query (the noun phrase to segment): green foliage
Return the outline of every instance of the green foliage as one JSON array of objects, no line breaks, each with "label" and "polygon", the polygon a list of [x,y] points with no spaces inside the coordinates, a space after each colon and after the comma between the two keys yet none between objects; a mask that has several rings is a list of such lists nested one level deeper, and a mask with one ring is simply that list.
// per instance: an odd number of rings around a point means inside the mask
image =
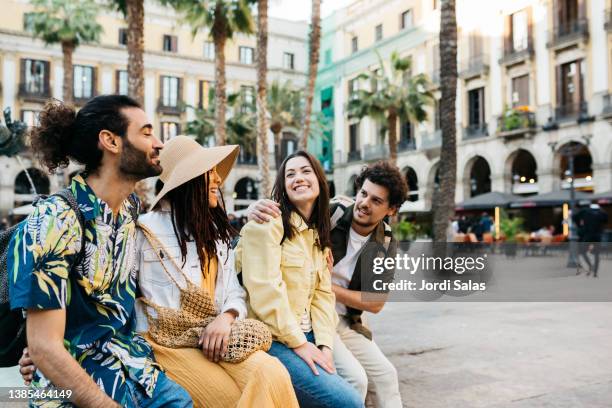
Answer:
[{"label": "green foliage", "polygon": [[89,43],[98,42],[103,27],[97,23],[96,18],[100,8],[95,0],[30,0],[35,10],[27,15],[26,29],[36,37],[42,39],[46,44],[65,43],[72,43],[75,47],[82,43]]},{"label": "green foliage", "polygon": [[523,232],[522,227],[523,223],[523,219],[519,217],[510,218],[504,210],[501,214],[500,224],[500,228],[502,236],[505,237],[505,241],[511,243],[516,241],[516,235]]},{"label": "green foliage", "polygon": [[[228,106],[233,110],[234,114],[226,121],[227,131],[227,144],[239,144],[242,149],[251,154],[255,154],[256,126],[255,105],[247,103],[245,92],[228,95]],[[186,123],[186,133],[195,136],[198,141],[202,144],[208,144],[209,140],[214,138],[215,109],[214,98],[214,90],[211,90],[208,108],[196,108],[190,105],[189,108],[194,109],[196,118]]]},{"label": "green foliage", "polygon": [[412,241],[416,240],[421,233],[421,227],[417,224],[411,222],[407,220],[403,220],[392,226],[394,235],[398,241]]},{"label": "green foliage", "polygon": [[525,107],[520,108],[514,108],[506,109],[503,115],[502,120],[500,124],[501,128],[501,131],[511,131],[519,129],[526,129],[535,126],[535,122],[532,113],[525,109]]},{"label": "green foliage", "polygon": [[255,30],[255,22],[252,13],[251,6],[256,3],[256,0],[160,0],[161,4],[171,6],[184,16],[185,22],[190,25],[194,36],[201,30],[208,29],[212,38],[216,33],[227,38],[232,38],[234,33],[254,34]]},{"label": "green foliage", "polygon": [[359,76],[356,80],[362,82],[369,82],[369,89],[360,89],[354,92],[348,104],[347,109],[349,118],[361,118],[368,116],[382,124],[391,111],[401,119],[419,122],[427,120],[426,106],[432,102],[433,96],[429,89],[429,81],[426,75],[422,74],[412,76],[410,72],[412,63],[409,57],[401,58],[397,52],[392,52],[390,63],[390,69],[387,69],[379,54],[379,69]]}]

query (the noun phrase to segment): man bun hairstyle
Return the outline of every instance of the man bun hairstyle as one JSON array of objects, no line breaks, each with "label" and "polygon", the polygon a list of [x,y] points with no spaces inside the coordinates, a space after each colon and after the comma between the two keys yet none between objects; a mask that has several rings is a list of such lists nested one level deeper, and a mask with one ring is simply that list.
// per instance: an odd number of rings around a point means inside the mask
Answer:
[{"label": "man bun hairstyle", "polygon": [[128,96],[120,95],[101,95],[93,98],[77,113],[74,107],[66,104],[56,99],[49,100],[39,115],[39,124],[30,131],[30,143],[33,150],[43,165],[52,173],[59,168],[66,167],[73,160],[84,165],[86,173],[94,173],[100,165],[103,154],[102,150],[98,147],[98,139],[101,131],[107,130],[121,137],[125,137],[129,123],[128,118],[120,111],[125,108],[141,108],[140,104]]},{"label": "man bun hairstyle", "polygon": [[355,185],[358,191],[361,188],[366,179],[375,184],[385,187],[389,195],[388,199],[390,207],[398,208],[407,200],[408,190],[407,182],[398,167],[387,161],[379,161],[364,168],[355,181]]}]

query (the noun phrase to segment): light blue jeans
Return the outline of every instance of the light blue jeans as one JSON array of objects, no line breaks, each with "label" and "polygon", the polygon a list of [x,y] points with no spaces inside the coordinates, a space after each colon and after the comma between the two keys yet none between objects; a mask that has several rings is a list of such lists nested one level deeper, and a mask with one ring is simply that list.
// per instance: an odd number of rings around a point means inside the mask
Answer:
[{"label": "light blue jeans", "polygon": [[[290,375],[297,398],[301,408],[360,408],[364,407],[364,401],[361,400],[357,391],[347,382],[337,374],[330,374],[318,365],[319,376],[314,375],[310,367],[291,349],[279,342],[274,341],[268,353],[273,356],[277,357],[287,369]],[[306,333],[307,341],[314,343],[314,336],[312,332]]]},{"label": "light blue jeans", "polygon": [[132,380],[127,380],[127,384],[131,398],[127,398],[129,402],[125,406],[129,408],[156,408],[160,407],[175,408],[193,408],[192,400],[188,393],[179,385],[167,377],[165,373],[161,372],[158,377],[153,396],[150,398],[145,394],[143,388]]}]

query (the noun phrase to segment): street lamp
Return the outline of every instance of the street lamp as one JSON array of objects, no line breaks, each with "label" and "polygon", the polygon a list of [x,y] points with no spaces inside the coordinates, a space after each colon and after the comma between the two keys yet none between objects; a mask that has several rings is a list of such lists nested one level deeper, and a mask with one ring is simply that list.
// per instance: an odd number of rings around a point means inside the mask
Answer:
[{"label": "street lamp", "polygon": [[[576,214],[575,181],[575,172],[574,159],[577,154],[582,150],[584,146],[578,143],[575,144],[569,143],[562,146],[558,152],[562,157],[567,157],[568,161],[568,169],[563,176],[569,177],[570,187],[570,213],[568,218],[568,222],[570,227],[569,232],[569,255],[567,265],[568,268],[577,268],[579,265],[577,254],[577,233],[575,224],[572,218]],[[581,131],[581,137],[585,142],[585,146],[589,146],[591,137],[591,135],[582,135],[581,123],[579,120],[578,124]],[[550,142],[549,145],[554,154],[555,153],[557,142]]]}]

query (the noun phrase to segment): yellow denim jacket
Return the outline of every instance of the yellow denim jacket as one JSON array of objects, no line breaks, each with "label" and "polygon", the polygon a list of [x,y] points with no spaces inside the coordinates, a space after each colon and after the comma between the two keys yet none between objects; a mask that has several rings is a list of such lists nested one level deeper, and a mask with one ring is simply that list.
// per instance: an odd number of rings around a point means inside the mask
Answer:
[{"label": "yellow denim jacket", "polygon": [[329,248],[322,251],[315,245],[318,235],[316,229],[309,229],[307,225],[297,213],[292,213],[291,222],[296,228],[297,234],[290,240],[286,240],[281,244],[284,231],[281,216],[267,223],[261,224],[251,221],[241,229],[241,238],[236,251],[236,271],[242,271],[243,283],[247,291],[248,317],[259,319],[267,324],[271,331],[274,339],[292,348],[299,346],[307,341],[299,323],[305,310],[309,314],[317,346],[323,345],[332,348],[336,324],[338,319],[335,309],[335,298],[331,286],[331,275],[327,265],[326,258]]}]

